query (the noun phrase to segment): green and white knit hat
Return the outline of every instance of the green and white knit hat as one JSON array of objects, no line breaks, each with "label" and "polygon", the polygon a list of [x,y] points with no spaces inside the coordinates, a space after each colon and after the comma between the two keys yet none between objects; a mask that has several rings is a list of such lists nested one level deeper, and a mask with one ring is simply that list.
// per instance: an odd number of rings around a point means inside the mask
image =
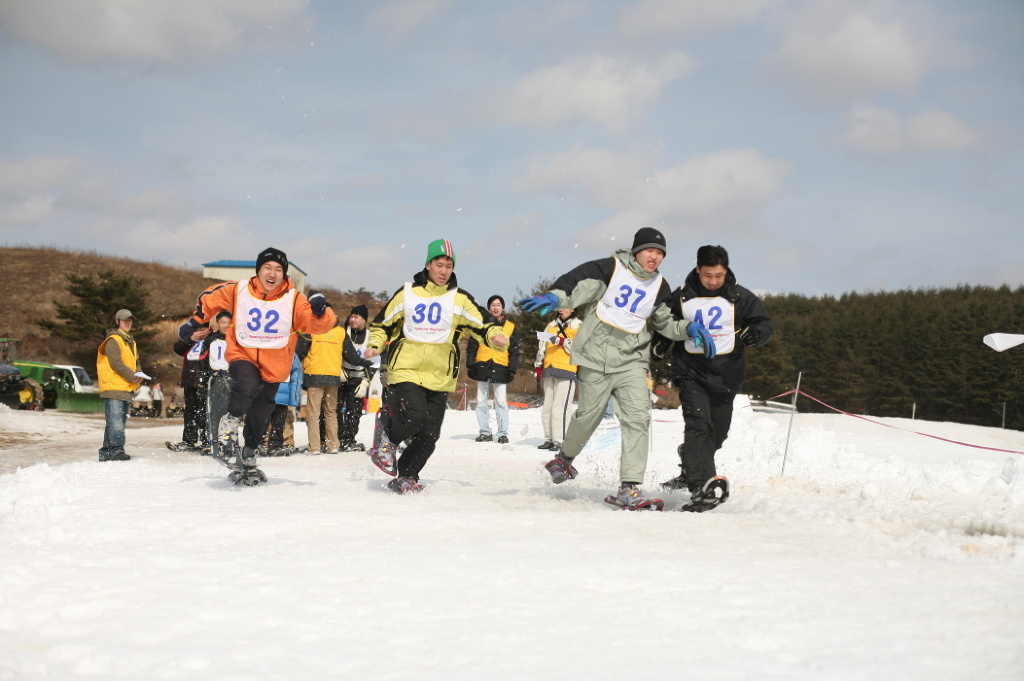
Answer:
[{"label": "green and white knit hat", "polygon": [[427,251],[426,264],[428,264],[434,259],[438,257],[445,256],[451,258],[454,266],[455,262],[455,254],[450,242],[445,239],[439,239],[429,243]]}]

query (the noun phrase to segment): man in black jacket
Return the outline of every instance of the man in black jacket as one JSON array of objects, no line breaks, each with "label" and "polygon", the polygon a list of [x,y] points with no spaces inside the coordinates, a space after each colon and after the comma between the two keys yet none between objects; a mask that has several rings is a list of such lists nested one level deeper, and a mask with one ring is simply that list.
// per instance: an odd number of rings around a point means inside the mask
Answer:
[{"label": "man in black jacket", "polygon": [[209,380],[212,372],[208,361],[212,330],[209,325],[204,325],[193,332],[188,340],[177,340],[174,345],[174,352],[183,358],[181,378],[179,384],[183,389],[185,400],[184,422],[182,440],[177,443],[166,442],[167,449],[180,452],[207,450],[210,446],[207,418],[207,393]]},{"label": "man in black jacket", "polygon": [[[667,489],[689,489],[692,499],[680,510],[702,512],[715,507],[728,497],[728,479],[716,475],[715,455],[726,439],[731,425],[734,398],[742,388],[746,373],[745,349],[766,344],[773,334],[771,321],[760,299],[749,290],[739,285],[729,266],[728,253],[723,247],[706,245],[698,248],[696,268],[688,275],[684,286],[672,293],[670,307],[677,318],[692,319],[703,324],[713,336],[717,351],[711,359],[690,341],[676,342],[672,354],[671,380],[678,387],[685,423],[684,442],[679,447],[681,474],[662,484]],[[654,344],[653,354],[663,356],[669,343],[663,338]]]}]

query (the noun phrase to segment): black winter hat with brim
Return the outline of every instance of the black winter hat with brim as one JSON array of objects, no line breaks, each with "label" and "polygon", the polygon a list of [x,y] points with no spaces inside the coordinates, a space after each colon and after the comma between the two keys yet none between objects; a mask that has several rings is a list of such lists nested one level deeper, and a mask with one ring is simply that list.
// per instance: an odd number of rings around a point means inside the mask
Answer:
[{"label": "black winter hat with brim", "polygon": [[287,275],[289,264],[286,254],[282,251],[272,247],[268,247],[261,252],[257,258],[256,265],[256,271],[259,271],[263,264],[269,261],[273,261],[278,263],[282,266],[283,272]]},{"label": "black winter hat with brim", "polygon": [[350,315],[356,315],[361,317],[365,320],[368,320],[368,310],[367,306],[363,305],[357,305],[352,308]]},{"label": "black winter hat with brim", "polygon": [[667,249],[665,237],[660,231],[650,227],[643,227],[636,232],[631,250],[634,255],[640,251],[649,248],[657,248],[667,255]]}]

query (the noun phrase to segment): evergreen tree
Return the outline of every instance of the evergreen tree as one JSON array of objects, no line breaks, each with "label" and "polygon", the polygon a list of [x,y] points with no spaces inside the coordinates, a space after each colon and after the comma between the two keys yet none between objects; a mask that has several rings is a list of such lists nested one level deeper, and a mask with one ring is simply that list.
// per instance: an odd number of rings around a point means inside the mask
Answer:
[{"label": "evergreen tree", "polygon": [[57,320],[37,320],[36,324],[56,336],[74,342],[84,343],[89,340],[97,345],[106,337],[107,330],[116,327],[114,316],[119,309],[129,309],[134,316],[135,321],[131,332],[141,349],[148,349],[156,330],[147,328],[155,319],[148,306],[149,293],[142,279],[109,268],[93,276],[81,276],[70,273],[66,275],[68,282],[66,288],[78,301],[68,305],[54,300]]}]

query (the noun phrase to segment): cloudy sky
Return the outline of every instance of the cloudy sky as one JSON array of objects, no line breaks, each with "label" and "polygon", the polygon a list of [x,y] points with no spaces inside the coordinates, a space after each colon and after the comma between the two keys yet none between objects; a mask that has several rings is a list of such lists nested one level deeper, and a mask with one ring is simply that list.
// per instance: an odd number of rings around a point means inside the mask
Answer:
[{"label": "cloudy sky", "polygon": [[681,284],[700,244],[724,244],[741,283],[758,290],[814,295],[972,284],[1021,286],[1024,276],[1024,4],[1015,0],[636,0],[399,1],[257,0],[0,0],[0,246],[53,245],[193,267],[218,258],[251,259],[268,244],[281,248],[319,284],[349,289],[393,290],[423,265],[427,241],[443,237],[454,242],[460,284],[478,298],[515,293],[630,243],[636,228],[650,224],[666,232],[670,249],[662,271],[673,285]]}]

